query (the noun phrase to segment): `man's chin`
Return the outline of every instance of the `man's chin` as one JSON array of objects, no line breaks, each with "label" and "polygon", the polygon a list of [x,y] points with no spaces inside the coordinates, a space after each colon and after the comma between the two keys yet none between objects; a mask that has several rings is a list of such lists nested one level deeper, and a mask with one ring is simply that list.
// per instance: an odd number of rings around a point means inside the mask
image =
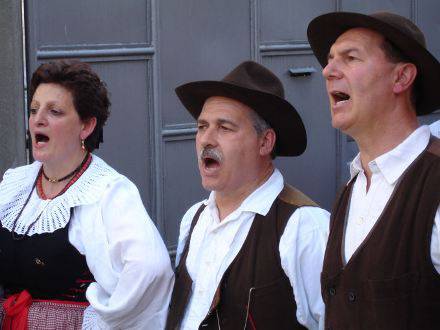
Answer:
[{"label": "man's chin", "polygon": [[341,131],[345,133],[345,131],[348,127],[346,120],[345,121],[342,115],[335,115],[333,116],[332,117],[332,127]]},{"label": "man's chin", "polygon": [[202,182],[201,182],[204,189],[208,191],[213,191],[218,190],[218,184],[217,180],[213,180],[212,178],[206,178],[202,177]]}]

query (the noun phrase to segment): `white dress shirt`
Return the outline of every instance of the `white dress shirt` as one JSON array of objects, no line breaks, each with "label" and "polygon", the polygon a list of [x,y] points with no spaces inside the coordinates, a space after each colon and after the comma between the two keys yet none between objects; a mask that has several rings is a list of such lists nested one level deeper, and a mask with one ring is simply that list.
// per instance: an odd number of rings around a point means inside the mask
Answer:
[{"label": "white dress shirt", "polygon": [[[156,228],[145,210],[137,188],[132,182],[109,166],[94,154],[91,164],[76,182],[63,194],[53,199],[41,200],[34,188],[30,199],[18,220],[15,231],[20,234],[24,234],[29,225],[38,219],[28,234],[50,233],[69,224],[68,233],[69,242],[86,258],[87,265],[96,280],[87,287],[86,296],[90,304],[84,314],[83,329],[148,329],[155,330],[164,328],[173,284],[173,274],[167,250]],[[8,170],[0,184],[0,216],[3,227],[12,230],[13,223],[26,198],[32,190],[32,187],[41,165],[38,161],[30,165]],[[70,207],[74,207],[73,215],[70,219]]]},{"label": "white dress shirt", "polygon": [[431,133],[435,136],[439,138],[440,138],[440,120],[437,120],[437,121],[431,124],[430,127]]},{"label": "white dress shirt", "polygon": [[[353,160],[350,168],[351,178],[358,175],[354,184],[351,197],[345,237],[345,260],[348,261],[369,233],[380,216],[392,194],[398,180],[405,171],[424,150],[428,144],[430,136],[430,131],[428,126],[421,126],[395,148],[371,161],[368,165],[372,173],[370,186],[368,192],[366,191],[367,181],[361,162],[359,153]],[[440,274],[440,244],[439,240],[440,232],[440,208],[437,207],[432,234],[431,245],[431,258],[436,269]]]},{"label": "white dress shirt", "polygon": [[[276,168],[270,178],[243,201],[239,207],[220,222],[215,200],[215,192],[211,192],[209,199],[196,204],[189,209],[182,219],[176,260],[177,266],[188,236],[191,223],[196,212],[203,202],[206,206],[201,214],[192,234],[186,265],[188,271],[193,281],[192,292],[182,323],[182,329],[191,330],[197,329],[207,314],[217,288],[225,272],[241,248],[247,236],[256,213],[265,216],[276,198],[283,188],[285,182],[280,172]],[[310,329],[322,328],[324,319],[324,305],[321,298],[320,283],[320,274],[328,235],[329,213],[317,207],[301,207],[296,210],[290,218],[280,240],[279,249],[281,260],[281,265],[292,285],[297,306],[296,316],[299,322]]]}]

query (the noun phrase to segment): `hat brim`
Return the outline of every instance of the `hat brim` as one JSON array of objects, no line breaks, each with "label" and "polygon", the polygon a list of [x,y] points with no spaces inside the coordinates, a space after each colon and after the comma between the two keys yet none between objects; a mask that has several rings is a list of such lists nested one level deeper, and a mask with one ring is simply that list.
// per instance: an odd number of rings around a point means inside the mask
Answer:
[{"label": "hat brim", "polygon": [[305,151],[307,143],[306,132],[301,118],[294,107],[287,101],[275,95],[235,85],[230,83],[219,81],[195,81],[180,86],[175,89],[177,95],[182,103],[196,120],[199,116],[205,102],[209,97],[216,96],[222,96],[234,99],[248,106],[258,113],[274,130],[276,134],[275,154],[279,156],[297,156],[301,154]]},{"label": "hat brim", "polygon": [[338,37],[346,31],[352,28],[362,27],[374,30],[381,34],[390,41],[404,53],[416,66],[418,70],[418,98],[416,111],[418,115],[424,115],[432,112],[440,107],[440,94],[437,87],[440,86],[440,64],[434,56],[422,45],[414,39],[408,36],[395,27],[371,16],[358,13],[340,12],[335,12],[322,15],[317,17],[311,21],[308,27],[307,33],[310,45],[315,55],[322,66],[326,67],[329,52],[331,47]]}]

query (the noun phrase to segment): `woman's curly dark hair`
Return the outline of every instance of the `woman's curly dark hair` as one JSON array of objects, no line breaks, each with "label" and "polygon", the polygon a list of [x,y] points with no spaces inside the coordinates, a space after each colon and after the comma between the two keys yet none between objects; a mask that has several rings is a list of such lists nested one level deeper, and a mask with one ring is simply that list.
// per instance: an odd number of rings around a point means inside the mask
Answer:
[{"label": "woman's curly dark hair", "polygon": [[74,106],[81,120],[85,120],[96,117],[97,122],[94,130],[85,141],[85,145],[88,151],[92,151],[97,148],[102,140],[102,129],[110,113],[109,108],[111,104],[108,96],[108,92],[105,84],[91,68],[89,64],[76,60],[60,60],[41,64],[33,74],[30,85],[29,96],[31,101],[38,86],[42,83],[54,83],[62,86],[72,93],[73,101]]}]

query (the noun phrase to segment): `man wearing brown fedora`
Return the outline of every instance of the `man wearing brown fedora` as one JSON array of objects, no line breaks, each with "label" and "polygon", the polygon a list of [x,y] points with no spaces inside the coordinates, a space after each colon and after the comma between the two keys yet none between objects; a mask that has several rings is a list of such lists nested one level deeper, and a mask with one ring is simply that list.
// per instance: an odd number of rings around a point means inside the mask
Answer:
[{"label": "man wearing brown fedora", "polygon": [[419,126],[417,115],[427,114],[440,107],[440,64],[426,49],[423,33],[409,19],[390,13],[378,13],[370,15],[340,12],[318,16],[308,26],[308,36],[311,47],[322,66],[330,103],[332,125],[353,138],[360,150],[350,166],[351,178],[334,205],[321,280],[323,298],[326,306],[326,329],[440,329],[440,215],[439,211],[440,191],[440,141],[431,135],[428,126]]},{"label": "man wearing brown fedora", "polygon": [[285,100],[282,83],[273,73],[258,63],[247,61],[239,65],[221,81],[200,81],[188,83],[177,88],[176,93],[185,107],[197,121],[196,147],[198,155],[198,164],[203,187],[211,192],[208,199],[194,205],[185,214],[181,223],[176,262],[176,277],[166,329],[315,329],[323,322],[323,304],[320,294],[319,276],[327,237],[329,214],[296,189],[284,183],[283,176],[274,166],[272,161],[275,156],[298,156],[306,149],[306,132],[300,116],[289,102]]}]

